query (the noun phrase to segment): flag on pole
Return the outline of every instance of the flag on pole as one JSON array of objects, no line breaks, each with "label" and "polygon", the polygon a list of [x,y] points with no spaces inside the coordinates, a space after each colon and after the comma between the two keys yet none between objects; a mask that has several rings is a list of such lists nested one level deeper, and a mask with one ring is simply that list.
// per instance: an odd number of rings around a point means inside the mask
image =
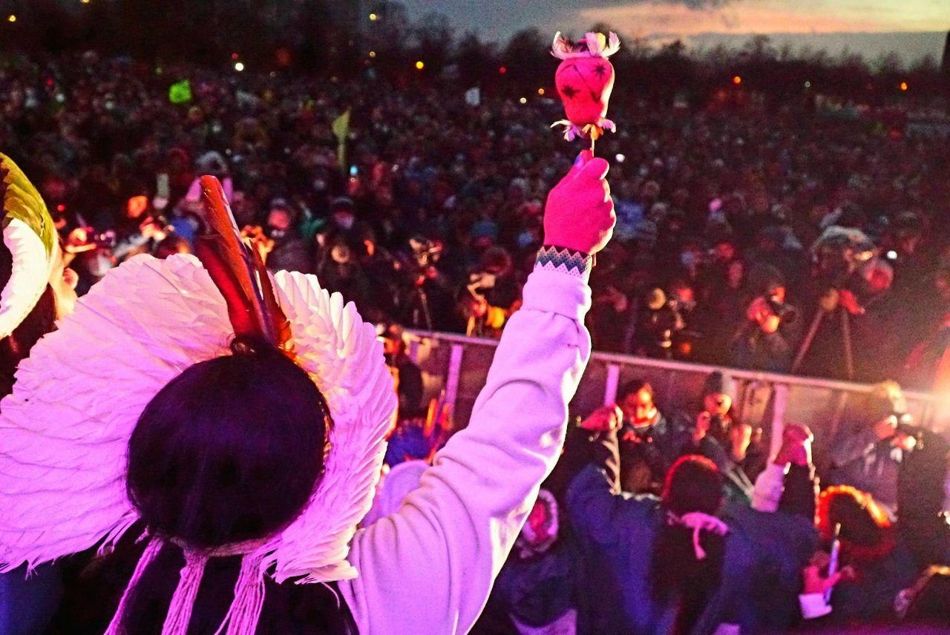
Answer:
[{"label": "flag on pole", "polygon": [[332,131],[338,142],[337,156],[340,169],[344,171],[347,169],[346,160],[346,140],[349,133],[349,129],[351,109],[348,109],[334,120],[331,125]]}]

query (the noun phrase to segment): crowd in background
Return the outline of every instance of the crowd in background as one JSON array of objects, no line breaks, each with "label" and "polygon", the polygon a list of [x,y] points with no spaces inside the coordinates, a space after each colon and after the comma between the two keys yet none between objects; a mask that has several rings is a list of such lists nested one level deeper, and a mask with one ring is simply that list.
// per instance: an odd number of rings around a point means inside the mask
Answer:
[{"label": "crowd in background", "polygon": [[[408,487],[396,475],[408,458],[427,460],[451,432],[424,415],[421,376],[401,345],[402,327],[497,337],[520,304],[521,289],[541,242],[544,199],[579,149],[548,128],[561,106],[541,94],[520,101],[433,85],[394,86],[373,80],[330,82],[272,73],[216,73],[192,66],[155,67],[89,53],[35,61],[15,56],[0,63],[0,146],[38,182],[85,291],[114,266],[137,252],[165,256],[192,250],[198,229],[199,174],[220,177],[239,225],[271,267],[317,273],[323,286],[355,302],[364,318],[379,324],[400,390],[400,424],[390,444],[388,487]],[[620,131],[598,142],[597,153],[608,158],[618,220],[614,241],[599,258],[591,282],[594,303],[588,319],[596,350],[870,381],[896,376],[906,385],[928,388],[946,347],[950,290],[950,160],[943,141],[915,136],[877,116],[845,117],[796,103],[767,112],[751,99],[662,108],[619,90],[611,109]],[[732,417],[729,376],[710,375],[696,412],[662,413],[644,381],[625,386],[616,405],[594,412],[571,431],[565,456],[538,500],[479,627],[484,632],[684,632],[723,622],[783,629],[804,615],[840,624],[928,613],[933,589],[919,574],[948,561],[947,524],[942,516],[947,453],[946,441],[913,426],[897,386],[884,383],[869,396],[864,413],[834,441],[834,461],[819,475],[811,461],[809,430],[791,425],[777,455],[771,457],[755,430]],[[840,572],[830,581],[826,556],[840,522]],[[702,541],[694,537],[695,512],[709,523]]]},{"label": "crowd in background", "polygon": [[[367,320],[407,327],[496,337],[520,303],[520,289],[541,239],[541,213],[547,191],[578,150],[547,127],[560,115],[558,102],[536,94],[521,101],[463,93],[456,85],[393,87],[382,81],[328,82],[275,73],[215,73],[186,65],[160,68],[89,53],[34,62],[15,56],[0,64],[0,89],[6,97],[0,122],[0,145],[36,176],[86,288],[128,255],[148,250],[159,255],[190,250],[196,228],[197,176],[207,172],[223,178],[238,223],[254,238],[269,266],[317,273],[326,287],[355,302]],[[947,252],[948,158],[939,139],[906,135],[899,125],[868,115],[850,118],[797,104],[766,112],[751,99],[664,110],[619,89],[611,108],[621,129],[598,144],[597,153],[609,158],[618,222],[615,241],[597,263],[590,326],[597,350],[862,380],[893,378],[927,389],[946,344],[946,313],[950,292],[950,256]],[[188,79],[186,98],[170,100],[169,85]]]},{"label": "crowd in background", "polygon": [[[473,631],[482,635],[556,633],[865,632],[898,627],[910,632],[943,632],[950,618],[946,600],[950,591],[950,446],[946,439],[915,424],[899,384],[883,381],[850,410],[844,426],[820,448],[820,463],[813,460],[811,430],[801,425],[787,424],[773,454],[759,429],[735,416],[735,385],[728,374],[717,370],[706,377],[701,393],[678,411],[656,401],[650,383],[634,379],[619,389],[617,403],[594,410],[569,428],[563,454],[553,473],[545,481],[515,547],[501,571],[484,613]],[[403,498],[417,486],[427,463],[452,431],[445,421],[403,418],[389,444],[386,473],[367,523],[397,509]],[[393,349],[402,376],[412,377],[412,366],[398,346]],[[400,391],[400,412],[413,392]]]}]

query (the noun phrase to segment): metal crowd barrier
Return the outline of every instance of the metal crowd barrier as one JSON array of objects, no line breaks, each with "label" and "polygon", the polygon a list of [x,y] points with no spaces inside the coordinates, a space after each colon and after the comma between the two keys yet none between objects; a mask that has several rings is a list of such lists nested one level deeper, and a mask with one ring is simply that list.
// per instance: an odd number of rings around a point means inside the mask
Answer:
[{"label": "metal crowd barrier", "polygon": [[[785,422],[806,423],[815,433],[818,458],[837,435],[840,429],[858,423],[852,410],[860,405],[862,395],[872,389],[870,384],[762,372],[599,352],[595,352],[570,407],[571,417],[583,417],[599,406],[615,401],[619,388],[636,377],[650,382],[654,389],[656,404],[666,414],[685,413],[690,417],[699,411],[703,380],[712,370],[728,370],[737,385],[736,412],[738,419],[760,427],[774,452],[780,439],[779,430]],[[483,385],[498,341],[452,334],[411,331],[406,333],[410,355],[422,370],[427,400],[434,399],[450,411],[456,429],[466,426],[476,398]],[[950,417],[945,416],[947,402],[930,393],[905,391],[910,412],[919,424],[945,434],[950,433]]]}]

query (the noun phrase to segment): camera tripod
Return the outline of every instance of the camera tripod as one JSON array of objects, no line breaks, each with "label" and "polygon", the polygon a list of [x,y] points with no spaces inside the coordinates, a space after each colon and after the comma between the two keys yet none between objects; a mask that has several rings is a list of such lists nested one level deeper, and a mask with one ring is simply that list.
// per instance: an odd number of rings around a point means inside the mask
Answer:
[{"label": "camera tripod", "polygon": [[854,362],[851,332],[850,314],[845,308],[836,302],[835,306],[829,310],[820,303],[812,321],[795,357],[790,370],[792,374],[797,373],[809,351],[820,328],[825,321],[834,319],[836,312],[840,316],[842,339],[842,345],[845,367],[845,375],[847,380],[854,380]]},{"label": "camera tripod", "polygon": [[[832,288],[826,295],[819,299],[816,312],[791,366],[790,373],[797,374],[807,356],[822,325],[836,319],[840,319],[841,337],[841,349],[843,354],[845,377],[848,381],[853,381],[855,374],[854,356],[851,325],[851,313],[840,301],[838,290]],[[836,439],[847,405],[848,395],[847,391],[840,391],[826,434],[828,439]],[[824,464],[824,459],[819,461]]]}]

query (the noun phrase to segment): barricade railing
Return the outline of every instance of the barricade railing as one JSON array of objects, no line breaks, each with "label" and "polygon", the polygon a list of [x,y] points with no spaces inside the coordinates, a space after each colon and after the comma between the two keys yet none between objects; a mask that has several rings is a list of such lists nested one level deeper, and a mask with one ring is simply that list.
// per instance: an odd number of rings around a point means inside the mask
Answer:
[{"label": "barricade railing", "polygon": [[[714,370],[726,370],[735,380],[737,393],[734,407],[738,418],[762,429],[774,448],[780,437],[775,432],[786,422],[806,423],[815,431],[817,449],[833,440],[841,426],[857,423],[853,410],[860,405],[860,397],[873,388],[870,384],[731,368],[695,363],[654,359],[595,351],[570,407],[571,417],[583,417],[600,405],[614,402],[621,387],[634,378],[646,380],[653,386],[657,405],[666,413],[698,413],[704,377]],[[456,428],[467,425],[474,401],[483,385],[497,344],[497,340],[468,337],[456,334],[409,331],[407,335],[410,355],[422,369],[427,398],[435,398],[451,413]],[[905,390],[910,412],[921,425],[945,433],[949,431],[945,403],[935,394]]]}]

